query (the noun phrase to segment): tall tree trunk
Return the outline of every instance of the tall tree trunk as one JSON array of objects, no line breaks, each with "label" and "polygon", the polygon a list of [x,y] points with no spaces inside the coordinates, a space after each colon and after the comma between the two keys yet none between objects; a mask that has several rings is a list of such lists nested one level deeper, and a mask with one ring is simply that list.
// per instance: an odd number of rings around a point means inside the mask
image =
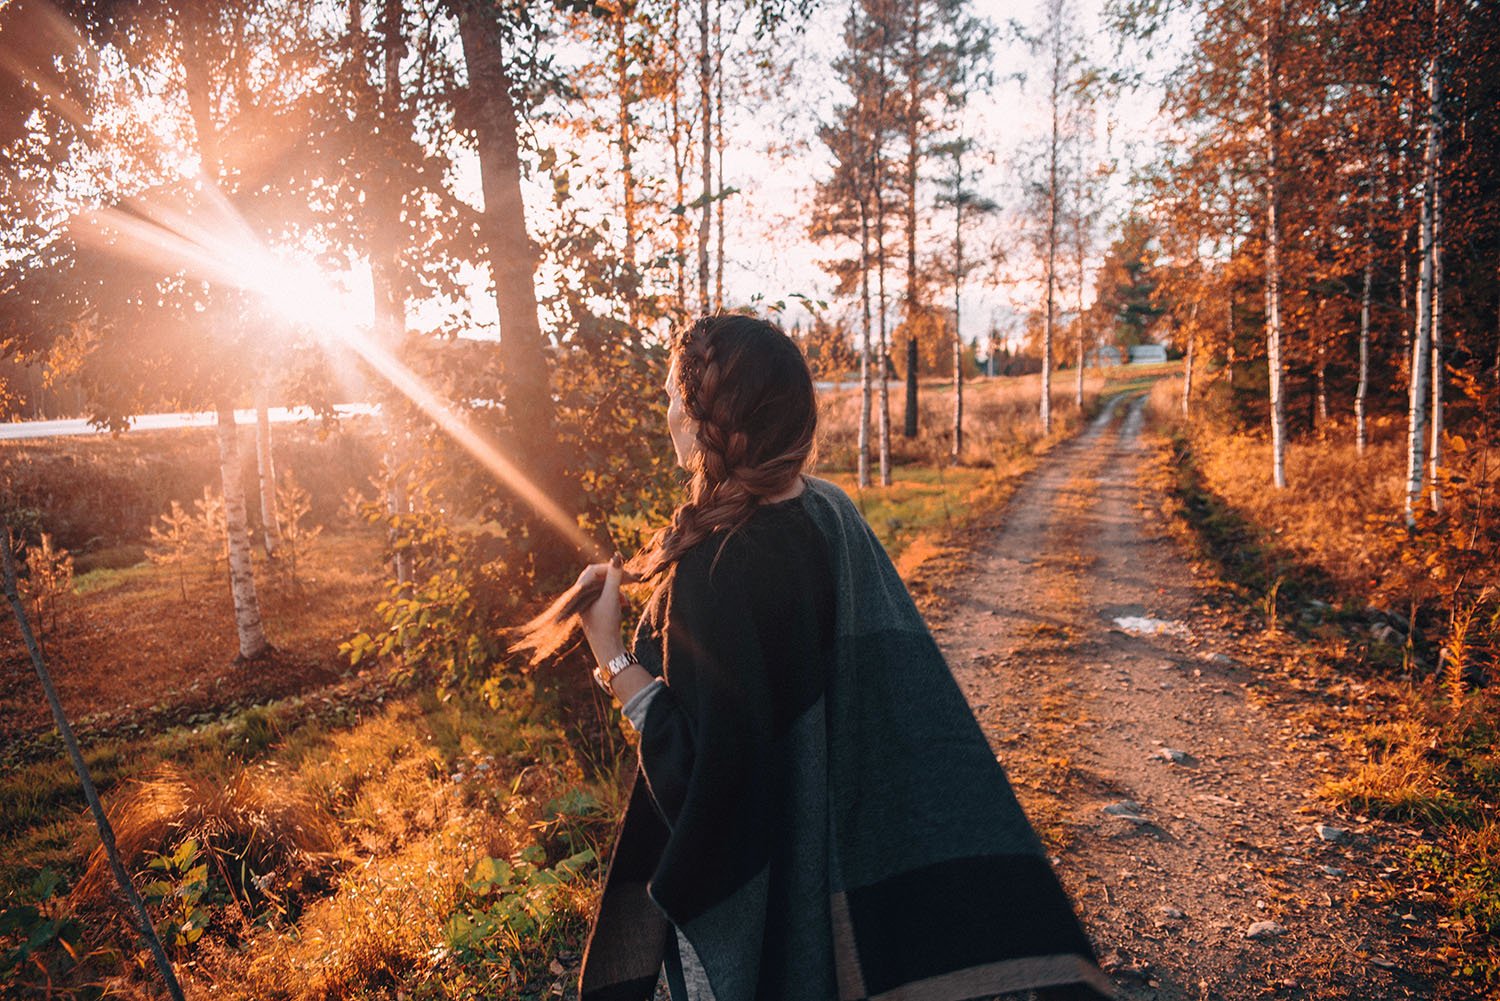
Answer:
[{"label": "tall tree trunk", "polygon": [[[241,481],[237,435],[232,398],[222,398],[216,402],[222,485],[225,502],[225,528],[229,554],[230,582],[238,636],[238,661],[249,661],[270,649],[263,627],[253,573],[245,498]],[[203,46],[211,33],[207,10],[196,4],[185,4],[182,19],[184,84],[199,146],[202,173],[216,185],[222,168],[217,134],[212,115],[209,68]]]},{"label": "tall tree trunk", "polygon": [[1075,383],[1075,406],[1081,411],[1083,407],[1086,358],[1086,340],[1085,331],[1086,321],[1083,305],[1082,256],[1080,255],[1079,263],[1080,269],[1076,326],[1076,339],[1077,369]]},{"label": "tall tree trunk", "polygon": [[1316,354],[1315,380],[1316,384],[1316,407],[1319,439],[1326,439],[1329,414],[1327,383],[1327,342],[1323,334],[1319,333]]},{"label": "tall tree trunk", "polygon": [[688,218],[686,206],[686,179],[689,148],[689,132],[681,110],[683,59],[681,33],[681,12],[683,0],[673,0],[671,12],[672,56],[672,69],[670,103],[671,145],[676,209],[672,222],[675,248],[675,309],[677,322],[685,322],[688,315],[687,304],[687,272]]},{"label": "tall tree trunk", "polygon": [[1058,163],[1060,140],[1060,108],[1063,66],[1062,22],[1060,5],[1054,4],[1051,11],[1050,31],[1053,62],[1050,73],[1050,100],[1051,122],[1048,159],[1046,297],[1041,383],[1040,420],[1043,434],[1050,434],[1052,421],[1051,398],[1052,355],[1055,332],[1056,265],[1059,217],[1059,196]]},{"label": "tall tree trunk", "polygon": [[[884,190],[885,171],[882,133],[877,129],[875,140],[874,194],[876,209],[876,257],[878,280],[878,441],[881,486],[890,486],[892,482],[890,447],[891,435],[889,396],[889,342],[887,322],[888,304],[886,284],[886,224]],[[882,87],[878,120],[885,122],[884,91]],[[884,49],[882,46],[880,67],[881,81],[885,79]]]},{"label": "tall tree trunk", "polygon": [[1283,381],[1280,269],[1280,122],[1277,53],[1273,44],[1272,10],[1278,31],[1282,20],[1282,1],[1278,0],[1266,12],[1262,33],[1263,123],[1265,138],[1267,203],[1266,214],[1266,330],[1273,460],[1273,483],[1277,489],[1285,488],[1286,421]]},{"label": "tall tree trunk", "polygon": [[715,6],[714,41],[715,111],[714,117],[716,173],[720,190],[715,202],[716,236],[715,260],[714,305],[715,311],[723,310],[724,257],[725,245],[724,153],[726,144],[723,122],[724,110],[724,82],[723,65],[724,45],[722,37],[722,1]]},{"label": "tall tree trunk", "polygon": [[1190,417],[1190,407],[1193,390],[1196,334],[1190,330],[1188,336],[1187,345],[1185,355],[1183,390],[1181,404],[1182,414],[1184,418]]},{"label": "tall tree trunk", "polygon": [[1086,359],[1084,297],[1086,245],[1085,240],[1085,208],[1083,178],[1083,146],[1081,140],[1077,145],[1077,159],[1074,183],[1074,196],[1073,217],[1075,262],[1077,278],[1076,288],[1077,304],[1076,335],[1078,364],[1075,387],[1075,405],[1081,413],[1084,402],[1084,380]]},{"label": "tall tree trunk", "polygon": [[1237,354],[1234,339],[1236,331],[1234,316],[1235,302],[1232,287],[1228,295],[1226,313],[1226,369],[1229,393],[1232,399],[1235,387],[1235,377],[1237,369]]},{"label": "tall tree trunk", "polygon": [[871,486],[869,456],[869,429],[871,413],[871,308],[869,282],[869,238],[868,209],[863,191],[860,197],[860,251],[862,326],[862,343],[860,355],[860,419],[857,437],[858,459],[858,484],[862,489]]},{"label": "tall tree trunk", "polygon": [[623,246],[625,278],[623,291],[627,324],[633,331],[636,327],[639,281],[637,272],[635,183],[633,173],[632,95],[629,74],[630,61],[627,40],[627,28],[631,7],[624,3],[618,3],[615,12],[616,72],[618,95],[618,137],[621,161]]},{"label": "tall tree trunk", "polygon": [[1405,376],[1409,382],[1411,375],[1409,364],[1412,354],[1413,331],[1415,323],[1410,285],[1410,252],[1408,248],[1408,228],[1405,224],[1405,192],[1401,190],[1398,194],[1397,217],[1402,221],[1401,238],[1398,244],[1399,267],[1398,271],[1399,305],[1401,328],[1401,357]]},{"label": "tall tree trunk", "polygon": [[[406,336],[406,308],[399,237],[401,192],[384,179],[378,159],[367,164],[369,181],[368,202],[370,209],[367,233],[375,333],[384,348],[398,355]],[[382,55],[382,83],[377,96],[378,116],[366,124],[371,131],[381,134],[387,145],[387,156],[396,142],[397,118],[401,101],[400,63],[407,49],[402,29],[402,0],[382,0],[379,21],[379,44]],[[404,529],[396,527],[409,512],[405,442],[407,434],[390,411],[381,416],[385,426],[386,511],[392,518],[388,534],[392,552],[392,572],[396,582],[406,588],[414,581],[409,548],[396,544]],[[352,0],[349,25],[356,62],[356,77],[362,86],[366,85],[365,42],[360,0]]]},{"label": "tall tree trunk", "polygon": [[245,497],[242,484],[236,420],[232,401],[221,399],[216,406],[221,475],[229,555],[229,571],[239,648],[238,661],[250,661],[270,649],[260,614],[253,572]]},{"label": "tall tree trunk", "polygon": [[1444,380],[1445,371],[1442,326],[1444,284],[1442,246],[1443,199],[1442,194],[1442,68],[1440,58],[1442,49],[1441,0],[1432,0],[1433,34],[1428,66],[1428,107],[1429,129],[1426,157],[1430,165],[1431,234],[1428,255],[1431,260],[1430,314],[1431,318],[1431,361],[1430,365],[1431,397],[1430,444],[1428,469],[1431,509],[1440,513],[1442,506],[1440,473],[1444,427]]},{"label": "tall tree trunk", "polygon": [[961,287],[963,275],[962,242],[962,186],[961,153],[955,153],[955,258],[953,357],[953,375],[954,397],[952,458],[956,463],[961,459],[963,446],[963,388],[961,318]]},{"label": "tall tree trunk", "polygon": [[[884,252],[882,244],[877,262],[879,287],[878,292],[879,321],[878,338],[879,358],[878,363],[878,441],[881,486],[890,486],[892,482],[891,455],[891,429],[889,395],[889,341],[887,325],[887,300]],[[883,226],[876,227],[883,239]]]},{"label": "tall tree trunk", "polygon": [[[1235,343],[1236,330],[1235,317],[1235,285],[1233,277],[1237,235],[1237,222],[1231,226],[1229,237],[1229,252],[1223,271],[1225,288],[1226,310],[1225,318],[1226,370],[1230,399],[1232,403],[1235,380],[1237,355]],[[1231,195],[1231,217],[1237,219],[1237,200]]]},{"label": "tall tree trunk", "polygon": [[1425,410],[1428,392],[1429,365],[1437,356],[1433,350],[1436,213],[1436,193],[1438,161],[1436,104],[1438,95],[1434,58],[1430,58],[1428,68],[1428,102],[1426,110],[1425,144],[1419,213],[1419,248],[1420,258],[1416,301],[1417,313],[1416,333],[1412,345],[1408,427],[1408,450],[1404,505],[1407,524],[1413,525],[1425,479],[1424,460],[1426,447],[1427,415]]},{"label": "tall tree trunk", "polygon": [[712,143],[713,106],[712,95],[712,52],[710,44],[710,0],[700,0],[699,24],[700,32],[699,71],[699,88],[701,108],[701,168],[702,176],[701,209],[698,238],[698,260],[699,300],[703,313],[708,311],[710,301],[709,278],[709,248],[713,203]]},{"label": "tall tree trunk", "polygon": [[263,529],[263,543],[268,558],[276,558],[282,542],[276,508],[274,461],[271,430],[268,412],[267,390],[264,383],[258,383],[255,392],[256,422],[256,444],[259,484],[259,496]]},{"label": "tall tree trunk", "polygon": [[1187,344],[1185,356],[1183,393],[1182,398],[1182,413],[1184,418],[1189,418],[1194,384],[1195,349],[1198,338],[1196,324],[1199,307],[1199,301],[1195,298],[1190,310]]},{"label": "tall tree trunk", "polygon": [[1372,183],[1371,200],[1367,210],[1367,219],[1360,318],[1358,387],[1355,401],[1357,453],[1364,456],[1367,445],[1367,404],[1369,380],[1370,320],[1374,249],[1373,232],[1374,173],[1372,168]]},{"label": "tall tree trunk", "polygon": [[922,56],[921,47],[923,0],[910,0],[909,9],[910,18],[905,61],[908,89],[904,123],[906,127],[906,158],[905,162],[907,273],[905,312],[907,327],[905,398],[903,433],[908,439],[918,435],[918,351],[915,338],[918,314],[921,310],[921,280],[917,269],[918,169],[920,156],[919,135],[922,117]]},{"label": "tall tree trunk", "polygon": [[514,441],[537,485],[568,511],[576,506],[562,475],[546,348],[539,324],[534,279],[539,251],[527,232],[515,107],[511,96],[511,82],[502,47],[503,32],[488,9],[455,0],[471,96],[484,203],[481,225],[489,256],[500,323],[501,396],[514,434]]}]

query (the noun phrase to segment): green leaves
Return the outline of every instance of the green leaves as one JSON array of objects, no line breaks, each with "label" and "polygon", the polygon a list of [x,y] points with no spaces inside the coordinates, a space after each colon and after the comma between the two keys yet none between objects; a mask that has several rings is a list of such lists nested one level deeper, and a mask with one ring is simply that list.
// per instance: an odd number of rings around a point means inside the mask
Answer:
[{"label": "green leaves", "polygon": [[208,863],[200,860],[200,845],[196,838],[188,838],[169,854],[158,855],[147,864],[148,870],[164,873],[162,877],[153,880],[141,889],[146,901],[159,907],[162,914],[157,923],[157,932],[164,942],[180,949],[200,940],[211,920],[211,913],[204,905],[209,894]]},{"label": "green leaves", "polygon": [[597,856],[591,849],[574,854],[548,869],[541,866],[546,854],[535,845],[522,851],[514,864],[491,857],[480,859],[470,870],[464,882],[466,898],[443,925],[444,942],[461,964],[508,969],[524,946],[551,935],[559,913],[557,893],[597,863]]}]

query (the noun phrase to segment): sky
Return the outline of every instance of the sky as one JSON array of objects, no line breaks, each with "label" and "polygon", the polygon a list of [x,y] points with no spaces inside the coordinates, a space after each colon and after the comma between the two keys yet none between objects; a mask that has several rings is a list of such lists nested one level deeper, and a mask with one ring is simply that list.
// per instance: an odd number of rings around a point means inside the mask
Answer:
[{"label": "sky", "polygon": [[[817,246],[805,236],[815,182],[830,172],[827,152],[815,138],[818,122],[828,119],[842,95],[831,65],[842,47],[841,27],[846,5],[824,3],[802,34],[780,47],[794,75],[769,97],[727,97],[726,132],[730,139],[724,182],[741,191],[726,202],[725,305],[782,300],[800,294],[827,301],[831,314],[854,314],[858,301],[833,299],[833,284],[819,262],[851,251],[833,241]],[[1021,43],[1002,34],[1009,20],[1035,26],[1041,19],[1040,3],[975,0],[974,10],[1002,29],[995,61],[997,83],[990,91],[972,94],[964,114],[964,132],[974,138],[980,173],[973,187],[1000,205],[1000,212],[966,234],[966,256],[999,245],[1005,259],[981,252],[983,263],[965,283],[961,314],[963,338],[984,343],[993,322],[1003,340],[1018,337],[1025,317],[1043,298],[1040,269],[1018,212],[1023,196],[1021,175],[1047,135],[1050,119],[1041,64]],[[1128,208],[1130,169],[1158,137],[1159,89],[1144,87],[1097,103],[1090,159],[1115,164],[1105,187],[1091,261],[1097,263],[1110,239],[1108,226]],[[1073,21],[1085,42],[1089,59],[1101,66],[1115,66],[1115,44],[1101,26],[1103,0],[1070,0],[1077,8]],[[929,218],[929,226],[951,233],[951,211]],[[888,274],[888,288],[894,293],[904,286],[903,267]],[[784,316],[787,323],[811,319],[806,310],[794,306]],[[541,205],[550,195],[550,186],[532,191],[532,204]],[[942,293],[944,303],[951,303],[951,287]],[[1077,302],[1070,287],[1065,301]],[[602,147],[591,155],[608,157]]]}]

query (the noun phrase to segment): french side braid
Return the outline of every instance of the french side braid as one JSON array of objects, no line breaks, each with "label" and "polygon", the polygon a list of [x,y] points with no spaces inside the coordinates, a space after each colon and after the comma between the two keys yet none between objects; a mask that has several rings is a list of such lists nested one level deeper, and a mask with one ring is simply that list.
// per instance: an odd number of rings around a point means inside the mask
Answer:
[{"label": "french side braid", "polygon": [[[779,328],[765,321],[741,315],[723,314],[702,318],[675,337],[670,350],[685,411],[696,423],[696,449],[689,461],[688,495],[669,520],[625,566],[634,581],[655,580],[694,547],[716,533],[728,535],[742,527],[763,500],[786,491],[812,458],[816,426],[816,399],[809,370],[799,349]],[[511,649],[531,649],[533,664],[550,655],[566,641],[577,621],[576,616],[597,598],[603,583],[571,588],[538,617],[521,628],[522,639]]]}]

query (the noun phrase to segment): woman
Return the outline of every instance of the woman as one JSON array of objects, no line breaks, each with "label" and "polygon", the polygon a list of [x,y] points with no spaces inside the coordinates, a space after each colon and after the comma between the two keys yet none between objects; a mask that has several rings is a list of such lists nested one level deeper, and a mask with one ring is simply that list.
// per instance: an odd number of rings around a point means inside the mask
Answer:
[{"label": "woman", "polygon": [[[577,609],[601,681],[639,732],[640,764],[583,964],[581,1001],[650,998],[664,968],[674,1001],[826,1001],[863,998],[962,999],[1041,989],[1061,997],[1095,998],[1112,992],[999,766],[890,560],[849,499],[835,486],[802,473],[813,451],[817,406],[810,374],[798,348],[774,325],[740,315],[703,318],[674,340],[667,384],[669,429],[679,462],[692,474],[688,499],[628,568],[616,559],[584,569],[572,591],[532,626],[532,645],[552,648]],[[629,648],[621,641],[620,584],[628,579],[659,581]]]}]

